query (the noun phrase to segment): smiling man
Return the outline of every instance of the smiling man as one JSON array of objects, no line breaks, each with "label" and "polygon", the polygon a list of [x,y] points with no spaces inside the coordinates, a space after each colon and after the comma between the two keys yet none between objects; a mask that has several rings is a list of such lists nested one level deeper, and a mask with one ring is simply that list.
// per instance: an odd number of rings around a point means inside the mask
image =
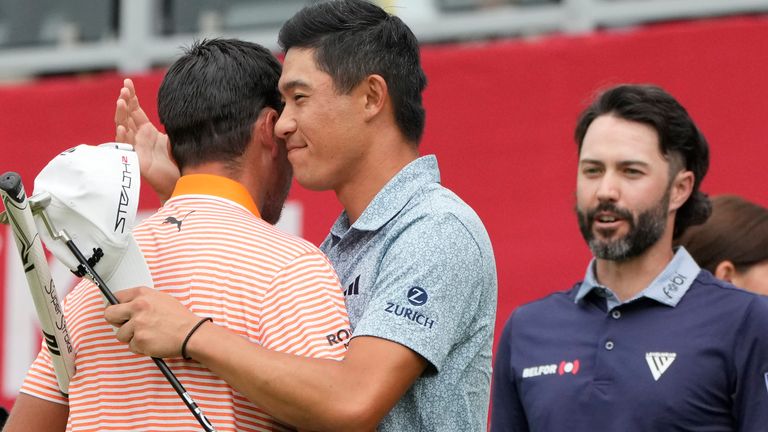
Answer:
[{"label": "smiling man", "polygon": [[583,280],[570,289],[518,308],[508,320],[498,348],[493,390],[492,431],[676,431],[680,430],[763,431],[768,420],[768,307],[767,300],[719,281],[698,266],[684,248],[672,249],[672,240],[689,226],[705,221],[711,211],[708,198],[698,190],[709,163],[708,144],[683,107],[665,91],[655,86],[623,85],[606,91],[582,113],[575,133],[579,151],[576,196],[576,212],[580,230],[594,256]]},{"label": "smiling man", "polygon": [[[425,121],[422,94],[426,84],[415,36],[401,20],[369,2],[358,0],[336,0],[308,5],[282,26],[279,43],[287,51],[278,87],[285,103],[275,127],[275,135],[285,142],[295,178],[302,186],[315,190],[333,190],[344,209],[321,246],[346,287],[345,298],[354,335],[337,334],[333,341],[349,342],[345,358],[340,362],[286,355],[270,351],[214,324],[204,323],[188,341],[186,352],[274,417],[301,429],[339,431],[485,431],[487,422],[497,281],[491,241],[480,219],[468,205],[441,184],[436,156],[418,154]],[[135,331],[122,331],[120,337],[136,352],[162,357],[178,352],[188,332],[201,318],[168,297],[150,290],[129,290],[118,293],[126,303],[107,309],[108,321]],[[163,165],[164,146],[157,152],[145,151],[145,166]],[[138,107],[130,89],[124,92],[123,107]],[[149,179],[159,193],[170,188]]]}]

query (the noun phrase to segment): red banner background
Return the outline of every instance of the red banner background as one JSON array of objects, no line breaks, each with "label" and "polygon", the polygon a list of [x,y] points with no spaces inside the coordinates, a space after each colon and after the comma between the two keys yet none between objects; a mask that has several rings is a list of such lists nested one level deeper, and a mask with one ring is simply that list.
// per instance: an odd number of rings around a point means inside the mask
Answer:
[{"label": "red banner background", "polygon": [[[572,133],[577,115],[598,89],[621,82],[651,82],[665,87],[684,104],[709,140],[712,152],[711,168],[702,188],[710,194],[735,193],[768,206],[766,159],[768,155],[768,83],[766,79],[768,68],[768,16],[754,16],[714,20],[665,24],[642,28],[624,29],[579,37],[554,36],[531,39],[423,47],[423,64],[430,82],[425,97],[428,124],[421,152],[438,154],[444,183],[473,207],[485,222],[494,245],[498,265],[499,295],[497,331],[516,305],[567,287],[581,278],[590,255],[580,238],[573,214],[576,156]],[[0,88],[0,171],[20,171],[30,193],[35,175],[57,152],[81,143],[97,144],[113,139],[112,111],[122,78],[112,73],[55,79]],[[29,362],[35,353],[7,343],[9,335],[32,334],[33,320],[11,320],[10,290],[26,290],[7,267],[10,242],[7,227],[0,227],[0,370],[0,405],[11,407],[21,372],[10,367],[9,358]],[[294,186],[289,199],[303,208],[302,234],[316,244],[321,241],[341,208],[332,193],[316,193]],[[133,77],[144,106],[155,119],[155,98],[163,71]],[[155,208],[159,203],[147,188],[143,191],[142,208]]]}]

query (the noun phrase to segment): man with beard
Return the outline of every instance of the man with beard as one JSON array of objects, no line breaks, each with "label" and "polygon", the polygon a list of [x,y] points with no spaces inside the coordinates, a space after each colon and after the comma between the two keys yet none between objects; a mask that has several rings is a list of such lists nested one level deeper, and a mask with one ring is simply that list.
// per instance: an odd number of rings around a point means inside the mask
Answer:
[{"label": "man with beard", "polygon": [[768,305],[765,299],[715,279],[709,272],[701,269],[682,246],[674,251],[671,241],[691,225],[702,223],[710,214],[710,202],[698,189],[708,167],[708,144],[685,110],[671,95],[653,85],[620,85],[605,92],[581,114],[575,134],[579,152],[576,198],[576,212],[580,229],[594,256],[583,280],[570,289],[517,308],[507,322],[498,347],[493,387],[492,431],[670,431],[675,430],[762,431],[768,423]]}]

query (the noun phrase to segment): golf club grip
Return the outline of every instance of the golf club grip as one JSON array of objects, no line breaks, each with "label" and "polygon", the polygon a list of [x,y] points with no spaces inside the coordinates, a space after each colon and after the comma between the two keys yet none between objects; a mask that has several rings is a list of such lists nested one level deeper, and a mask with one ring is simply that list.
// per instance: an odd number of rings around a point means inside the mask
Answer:
[{"label": "golf club grip", "polygon": [[20,176],[12,171],[0,176],[0,195],[5,206],[9,224],[22,262],[29,290],[34,302],[35,308],[54,369],[58,386],[62,393],[67,394],[70,380],[75,372],[74,351],[53,279],[51,277],[47,259],[39,237],[30,206]]},{"label": "golf club grip", "polygon": [[[152,357],[152,359],[170,384],[180,397],[188,408],[203,427],[206,432],[216,432],[214,427],[191,397],[178,379],[164,361],[159,358]],[[115,305],[120,303],[114,295],[100,276],[91,266],[79,249],[72,240],[67,240],[66,245],[82,266],[88,276],[99,289],[110,304]]]},{"label": "golf club grip", "polygon": [[24,192],[23,186],[20,175],[14,172],[5,172],[0,179],[0,189],[16,202],[20,204],[26,200],[26,194]]}]

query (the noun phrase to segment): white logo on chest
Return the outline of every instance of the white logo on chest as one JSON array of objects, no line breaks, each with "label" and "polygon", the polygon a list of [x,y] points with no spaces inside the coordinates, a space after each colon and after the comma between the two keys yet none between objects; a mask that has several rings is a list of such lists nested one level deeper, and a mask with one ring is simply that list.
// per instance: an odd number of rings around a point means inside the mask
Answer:
[{"label": "white logo on chest", "polygon": [[674,361],[676,357],[676,353],[662,352],[650,352],[645,354],[646,360],[655,381],[658,381],[659,379]]}]

